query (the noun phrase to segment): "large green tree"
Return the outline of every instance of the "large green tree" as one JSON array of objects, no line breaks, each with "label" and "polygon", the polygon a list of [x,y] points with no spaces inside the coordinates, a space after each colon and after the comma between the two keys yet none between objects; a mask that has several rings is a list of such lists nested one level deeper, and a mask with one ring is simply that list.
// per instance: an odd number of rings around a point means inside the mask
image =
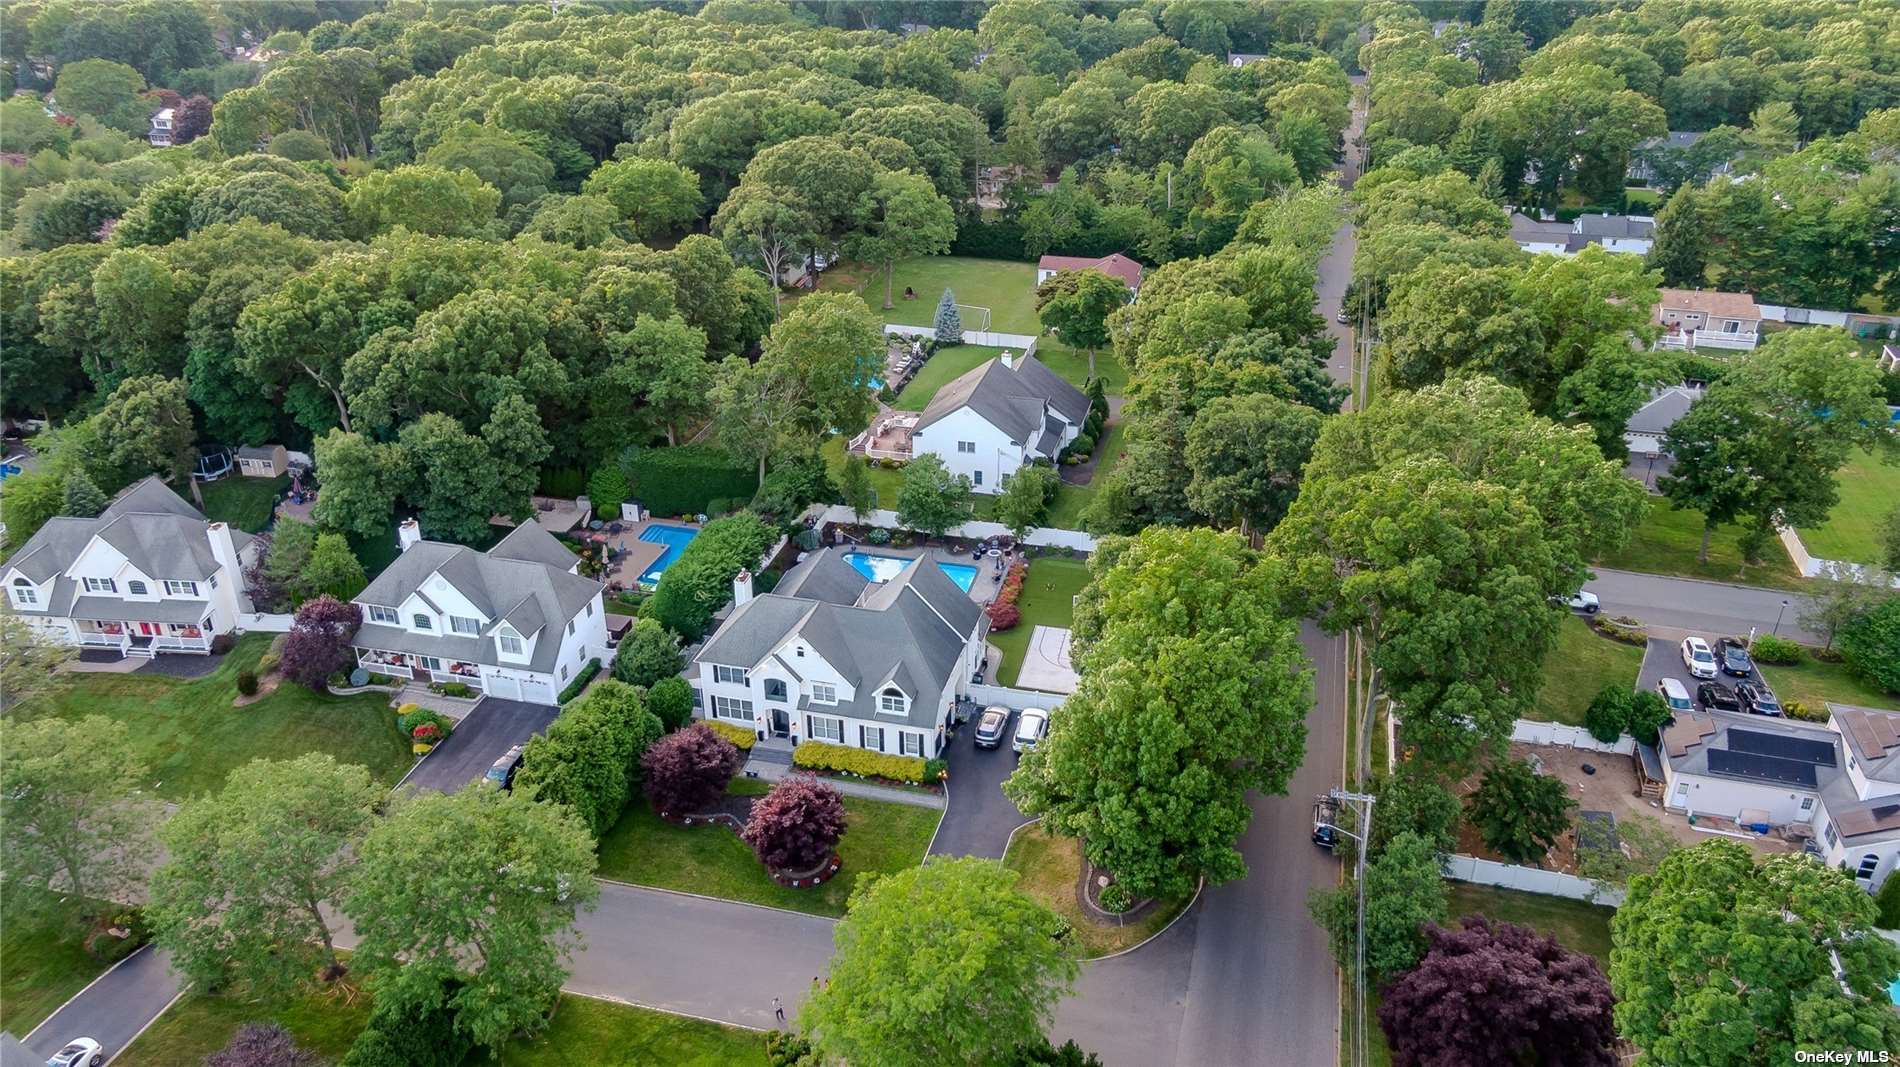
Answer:
[{"label": "large green tree", "polygon": [[396,496],[404,478],[404,455],[396,445],[376,443],[363,435],[333,428],[328,435],[317,440],[312,451],[318,468],[324,482],[311,516],[322,527],[366,539],[384,536],[391,523]]},{"label": "large green tree", "polygon": [[1298,492],[1299,480],[1321,430],[1322,418],[1314,409],[1268,394],[1250,394],[1216,399],[1198,412],[1186,436],[1185,459],[1193,477],[1186,488],[1186,498],[1196,511],[1218,523],[1236,522],[1243,536],[1276,525]]},{"label": "large green tree", "polygon": [[895,264],[902,260],[948,252],[957,230],[951,204],[936,192],[927,178],[905,171],[879,173],[857,201],[854,231],[845,239],[844,248],[853,258],[884,268],[886,287],[884,309],[894,308],[892,289]]},{"label": "large green tree", "polygon": [[613,204],[632,233],[641,241],[650,241],[678,233],[699,215],[700,187],[693,173],[676,164],[662,159],[631,158],[603,164],[588,177],[582,188],[583,194],[601,197]]},{"label": "large green tree", "polygon": [[799,1026],[828,1057],[843,1061],[909,1067],[955,1063],[1005,1062],[1019,1045],[1040,1040],[1058,999],[1071,987],[1079,968],[1053,935],[1057,917],[1016,888],[1016,874],[990,859],[941,858],[860,884],[835,934],[837,946],[826,986],[815,993],[800,1013]]},{"label": "large green tree", "polygon": [[971,487],[967,476],[949,471],[939,454],[927,453],[911,461],[904,470],[896,501],[897,518],[906,528],[938,538],[968,519]]},{"label": "large green tree", "polygon": [[[1374,983],[1393,978],[1412,968],[1427,949],[1426,924],[1444,922],[1449,914],[1441,854],[1427,838],[1407,830],[1391,838],[1366,869],[1365,904],[1366,969]],[[1335,957],[1342,969],[1351,972],[1357,964],[1358,894],[1356,885],[1314,891],[1308,904],[1315,921],[1328,932]]]},{"label": "large green tree", "polygon": [[1084,349],[1087,353],[1089,378],[1096,378],[1095,356],[1097,349],[1107,346],[1111,339],[1108,323],[1109,316],[1128,302],[1129,294],[1125,283],[1098,270],[1060,271],[1036,289],[1038,317],[1045,328],[1055,331],[1065,344]]},{"label": "large green tree", "polygon": [[343,971],[335,944],[336,912],[353,865],[352,849],[372,825],[385,794],[363,767],[339,764],[328,754],[312,753],[293,760],[257,760],[233,771],[220,792],[186,801],[160,832],[168,859],[153,875],[147,917],[178,970],[209,989],[240,981],[257,997],[284,997],[321,974],[327,980]]},{"label": "large green tree", "polygon": [[173,480],[187,482],[194,500],[203,503],[197,481],[190,476],[196,460],[196,432],[183,381],[152,376],[125,379],[113,392],[93,419],[99,437],[105,442],[111,462],[131,474],[158,473]]},{"label": "large green tree", "polygon": [[431,165],[408,165],[371,173],[355,183],[345,197],[345,206],[358,231],[368,236],[401,226],[418,233],[463,236],[479,235],[500,205],[501,194],[470,171],[453,171]]},{"label": "large green tree", "polygon": [[1077,612],[1075,639],[1081,685],[1052,719],[1049,737],[1025,756],[1004,789],[1022,810],[1044,816],[1046,829],[1081,840],[1090,861],[1112,873],[1135,896],[1177,896],[1191,891],[1199,878],[1222,883],[1247,871],[1236,843],[1251,818],[1247,792],[1281,793],[1304,755],[1305,717],[1311,701],[1310,679],[1293,620],[1279,613],[1266,576],[1234,534],[1153,527],[1135,538],[1109,540],[1090,558],[1091,583]]},{"label": "large green tree", "polygon": [[1640,1064],[1696,1063],[1724,1067],[1795,1061],[1795,1050],[1900,1048],[1900,1017],[1893,1012],[1886,986],[1900,970],[1900,950],[1875,932],[1876,904],[1846,873],[1797,853],[1758,858],[1745,843],[1715,840],[1668,855],[1653,873],[1632,878],[1626,899],[1613,917],[1610,971],[1618,1033],[1643,1051]]},{"label": "large green tree", "polygon": [[357,847],[358,861],[342,906],[360,939],[351,961],[378,996],[402,1002],[429,1002],[454,979],[463,979],[445,1005],[457,1012],[457,1030],[493,1050],[517,1032],[540,1029],[567,976],[565,961],[574,946],[573,926],[577,912],[598,899],[593,842],[584,824],[566,807],[537,803],[526,794],[466,788],[453,794],[408,795],[397,800]]},{"label": "large green tree", "polygon": [[0,740],[8,754],[0,766],[0,858],[9,881],[42,886],[67,895],[74,908],[91,909],[98,901],[127,900],[143,879],[152,851],[152,830],[161,814],[156,804],[139,792],[147,783],[147,772],[134,754],[130,731],[124,723],[98,716],[22,720],[15,714],[0,724]]}]

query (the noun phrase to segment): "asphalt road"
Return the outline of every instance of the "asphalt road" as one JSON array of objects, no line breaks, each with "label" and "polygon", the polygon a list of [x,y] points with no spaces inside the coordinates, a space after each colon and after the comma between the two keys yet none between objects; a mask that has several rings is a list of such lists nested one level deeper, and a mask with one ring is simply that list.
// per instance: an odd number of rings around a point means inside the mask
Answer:
[{"label": "asphalt road", "polygon": [[109,1059],[116,1056],[179,995],[183,982],[169,972],[169,956],[148,945],[128,956],[41,1023],[22,1040],[38,1056],[49,1057],[74,1038],[88,1037],[100,1042]]},{"label": "asphalt road", "polygon": [[1596,578],[1583,587],[1599,596],[1604,613],[1635,616],[1650,626],[1745,637],[1751,628],[1812,644],[1820,644],[1822,639],[1802,626],[1798,618],[1810,601],[1799,593],[1714,582],[1595,568]]},{"label": "asphalt road", "polygon": [[452,792],[479,778],[514,745],[523,744],[532,736],[542,733],[559,713],[559,707],[484,696],[451,733],[449,737],[418,764],[403,782],[405,787],[446,792]]}]

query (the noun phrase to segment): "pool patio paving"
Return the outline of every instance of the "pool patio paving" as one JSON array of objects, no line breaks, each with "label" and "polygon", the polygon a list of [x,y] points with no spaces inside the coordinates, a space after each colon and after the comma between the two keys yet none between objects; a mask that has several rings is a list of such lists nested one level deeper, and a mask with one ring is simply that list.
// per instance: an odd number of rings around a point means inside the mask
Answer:
[{"label": "pool patio paving", "polygon": [[832,543],[844,552],[914,560],[927,558],[933,561],[956,566],[976,566],[978,571],[968,592],[971,599],[980,605],[987,605],[994,601],[1000,589],[1003,572],[996,567],[1000,561],[1005,567],[1014,556],[973,558],[970,548],[957,552],[937,547],[899,547],[839,541]]}]

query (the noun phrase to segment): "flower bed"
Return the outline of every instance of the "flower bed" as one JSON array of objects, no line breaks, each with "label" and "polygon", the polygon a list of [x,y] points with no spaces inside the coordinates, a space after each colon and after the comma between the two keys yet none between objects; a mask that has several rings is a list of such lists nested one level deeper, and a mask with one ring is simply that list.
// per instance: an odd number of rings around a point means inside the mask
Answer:
[{"label": "flower bed", "polygon": [[1013,628],[1020,623],[1021,613],[1017,603],[1027,576],[1027,563],[1019,560],[1012,564],[996,598],[985,609],[991,621],[991,631],[1005,631]]},{"label": "flower bed", "polygon": [[748,752],[756,745],[757,737],[755,730],[718,720],[707,719],[699,720],[743,752]]}]

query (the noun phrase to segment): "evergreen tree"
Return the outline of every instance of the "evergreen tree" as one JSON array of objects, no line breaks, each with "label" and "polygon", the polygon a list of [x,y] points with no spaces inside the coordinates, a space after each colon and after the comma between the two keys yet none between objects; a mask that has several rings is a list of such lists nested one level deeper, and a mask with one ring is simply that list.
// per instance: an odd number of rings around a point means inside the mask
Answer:
[{"label": "evergreen tree", "polygon": [[936,341],[941,345],[955,345],[963,343],[963,331],[959,313],[952,290],[946,286],[939,303],[934,324]]},{"label": "evergreen tree", "polygon": [[63,515],[85,518],[97,517],[109,504],[104,494],[84,471],[76,468],[65,477],[62,511]]},{"label": "evergreen tree", "polygon": [[308,595],[330,595],[342,601],[349,601],[367,585],[365,570],[352,552],[343,534],[324,533],[318,536],[308,558],[303,578]]},{"label": "evergreen tree", "polygon": [[1686,184],[1677,190],[1657,213],[1652,246],[1646,257],[1646,267],[1662,272],[1663,285],[1697,287],[1705,280],[1708,246],[1708,236],[1697,189]]}]

